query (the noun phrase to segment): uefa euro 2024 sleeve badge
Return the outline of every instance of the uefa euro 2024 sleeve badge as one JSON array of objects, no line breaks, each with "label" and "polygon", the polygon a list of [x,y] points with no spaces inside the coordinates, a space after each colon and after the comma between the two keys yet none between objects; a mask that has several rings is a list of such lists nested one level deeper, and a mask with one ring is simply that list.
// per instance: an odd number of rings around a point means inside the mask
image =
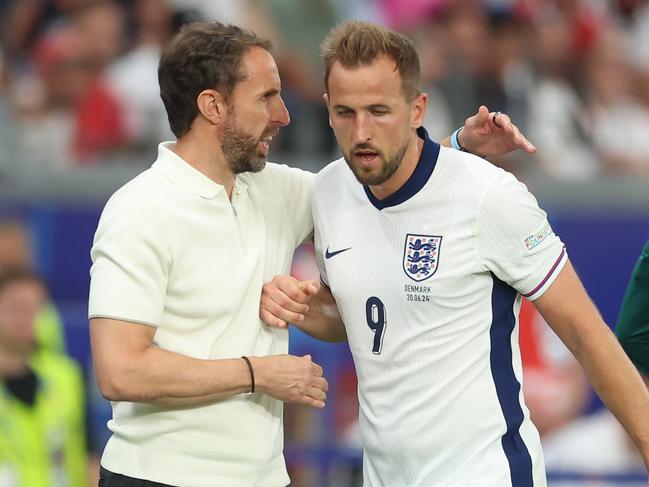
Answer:
[{"label": "uefa euro 2024 sleeve badge", "polygon": [[417,282],[420,282],[429,278],[434,275],[438,267],[442,236],[419,235],[415,234],[407,234],[405,240],[403,260],[403,268],[407,276]]}]

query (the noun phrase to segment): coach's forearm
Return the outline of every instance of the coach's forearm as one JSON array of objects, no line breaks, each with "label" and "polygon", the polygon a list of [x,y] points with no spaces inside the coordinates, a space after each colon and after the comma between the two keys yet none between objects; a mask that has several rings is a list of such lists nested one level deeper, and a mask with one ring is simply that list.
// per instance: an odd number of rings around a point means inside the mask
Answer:
[{"label": "coach's forearm", "polygon": [[92,318],[90,324],[90,332],[94,366],[100,391],[108,399],[114,401],[149,402],[175,401],[183,400],[185,405],[214,400],[249,391],[251,382],[249,370],[243,359],[200,360],[159,348],[152,343],[156,328],[140,324],[105,318]]},{"label": "coach's forearm", "polygon": [[190,405],[214,401],[249,391],[251,384],[250,375],[245,362],[241,359],[204,360],[194,359],[152,346],[132,357],[126,363],[114,368],[108,375],[108,379],[100,383],[102,392],[107,399],[114,401],[147,402],[166,405]]}]

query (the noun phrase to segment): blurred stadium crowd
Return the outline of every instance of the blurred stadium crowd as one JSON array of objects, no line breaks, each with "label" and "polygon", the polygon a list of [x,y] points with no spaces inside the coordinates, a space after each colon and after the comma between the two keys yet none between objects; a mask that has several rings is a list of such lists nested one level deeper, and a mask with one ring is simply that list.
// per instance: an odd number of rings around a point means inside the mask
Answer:
[{"label": "blurred stadium crowd", "polygon": [[[283,83],[283,97],[294,121],[273,140],[271,159],[292,164],[315,160],[321,167],[338,153],[322,100],[323,87],[319,43],[334,24],[350,17],[380,22],[407,33],[419,45],[426,91],[430,96],[426,125],[433,138],[443,138],[481,105],[508,113],[540,151],[534,160],[513,157],[496,161],[521,176],[538,171],[559,181],[587,182],[620,176],[649,178],[649,0],[74,0],[0,0],[0,181],[16,172],[48,172],[66,174],[84,167],[144,167],[152,162],[158,142],[172,138],[158,91],[157,70],[159,47],[186,21],[216,19],[243,25],[272,39]],[[535,421],[544,438],[548,467],[558,472],[619,475],[607,483],[556,475],[550,485],[644,485],[641,460],[620,428],[605,410],[582,418],[582,414],[597,409],[580,368],[531,306],[523,307],[521,338],[525,367],[525,393]],[[331,403],[338,405],[321,413],[299,408],[286,408],[287,456],[295,486],[354,485],[359,481],[357,409],[353,364],[343,346],[335,352],[296,333],[292,336],[294,353],[320,353],[331,383],[336,385]],[[11,213],[0,206],[0,275],[7,269],[35,267],[43,272],[44,238],[31,242],[33,222],[2,218]],[[44,306],[32,323],[39,348],[65,354],[62,323],[55,302]],[[99,455],[108,434],[105,424],[110,411],[90,378],[86,406],[90,450]],[[302,247],[296,255],[294,273],[302,278],[313,276],[312,247]],[[85,253],[77,264],[52,264],[45,280],[66,279],[55,272],[75,265],[87,269],[88,244],[82,240]],[[3,475],[3,454],[13,449],[0,437],[0,487],[13,486]],[[0,318],[0,360],[3,347],[3,327],[19,326]],[[12,302],[0,294],[0,312],[12,309]],[[89,485],[95,485],[96,463],[92,463]],[[51,224],[39,212],[41,230]],[[83,295],[65,295],[66,300],[85,299]],[[75,235],[64,241],[74,250]],[[329,469],[335,460],[342,469]]]},{"label": "blurred stadium crowd", "polygon": [[432,136],[444,137],[482,102],[493,110],[507,111],[540,149],[541,168],[550,176],[565,180],[586,180],[609,175],[649,175],[649,31],[649,2],[642,0],[315,0],[306,2],[290,0],[34,0],[0,0],[0,163],[7,172],[17,165],[58,170],[109,164],[133,164],[134,160],[149,159],[158,141],[171,138],[155,80],[159,46],[186,21],[216,18],[248,27],[274,40],[286,104],[296,122],[283,131],[273,150],[274,159],[329,161],[336,150],[321,99],[323,88],[318,44],[333,24],[352,17],[379,21],[409,34],[418,44],[422,59],[425,90],[431,95],[427,125]]}]

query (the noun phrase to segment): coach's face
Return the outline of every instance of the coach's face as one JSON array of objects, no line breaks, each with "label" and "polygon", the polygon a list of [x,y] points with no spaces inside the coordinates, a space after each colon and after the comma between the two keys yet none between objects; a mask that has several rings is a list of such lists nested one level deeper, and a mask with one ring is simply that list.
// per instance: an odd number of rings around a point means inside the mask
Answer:
[{"label": "coach's face", "polygon": [[259,172],[265,165],[269,150],[269,143],[278,132],[280,127],[285,126],[290,122],[289,114],[280,95],[281,84],[277,66],[271,54],[263,48],[253,47],[243,56],[241,70],[245,78],[236,84],[228,104],[228,116],[221,130],[220,138],[224,155],[235,174],[248,171]]},{"label": "coach's face", "polygon": [[387,196],[397,190],[410,174],[404,174],[414,168],[401,167],[404,156],[412,154],[416,143],[416,128],[422,125],[427,95],[420,95],[412,101],[407,100],[402,90],[401,78],[394,61],[386,55],[369,65],[349,69],[336,62],[332,66],[328,81],[328,93],[323,95],[329,111],[330,124],[345,159],[357,178],[362,184],[372,186],[384,186],[383,194]]}]

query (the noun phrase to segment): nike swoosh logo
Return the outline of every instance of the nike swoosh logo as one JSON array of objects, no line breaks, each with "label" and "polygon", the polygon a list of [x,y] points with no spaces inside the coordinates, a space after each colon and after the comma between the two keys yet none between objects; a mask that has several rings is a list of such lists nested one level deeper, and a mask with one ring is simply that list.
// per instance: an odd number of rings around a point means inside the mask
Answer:
[{"label": "nike swoosh logo", "polygon": [[330,252],[328,246],[326,250],[325,257],[327,259],[329,259],[341,253],[351,249],[352,247],[347,248],[331,252]]}]

